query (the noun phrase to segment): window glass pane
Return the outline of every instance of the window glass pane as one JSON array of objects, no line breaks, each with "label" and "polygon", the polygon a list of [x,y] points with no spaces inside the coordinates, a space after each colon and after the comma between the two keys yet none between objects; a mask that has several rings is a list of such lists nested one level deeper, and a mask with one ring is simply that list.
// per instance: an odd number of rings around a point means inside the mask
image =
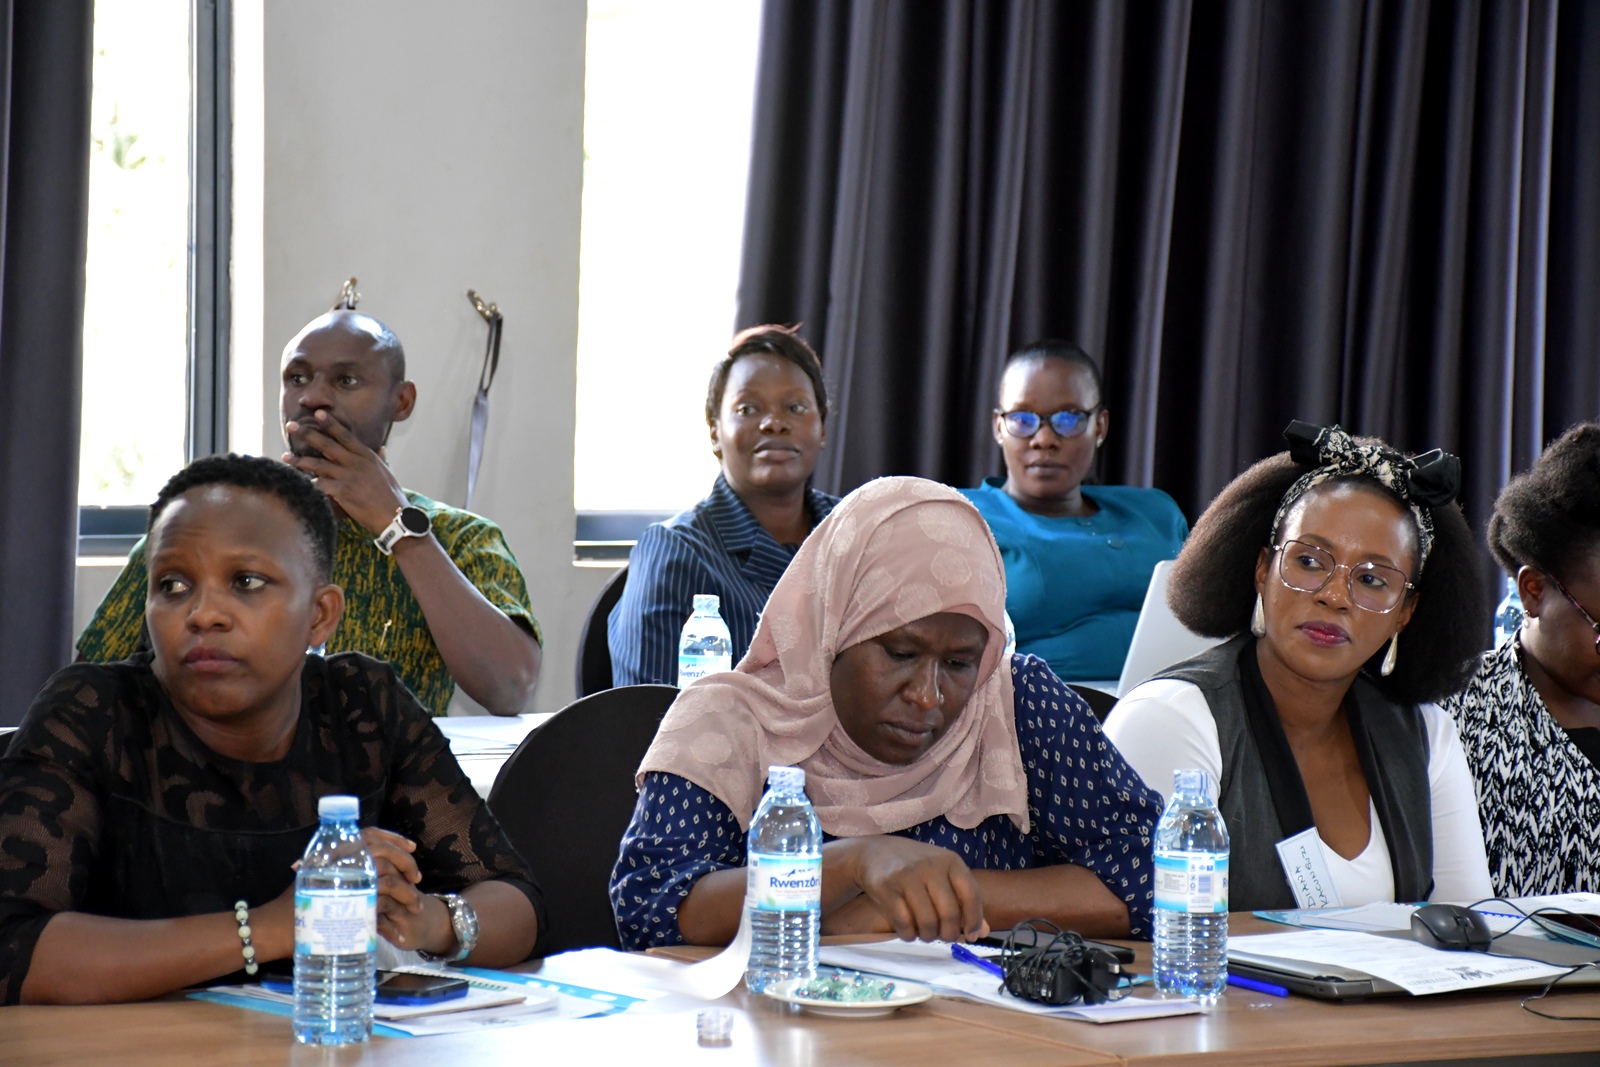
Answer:
[{"label": "window glass pane", "polygon": [[577,510],[679,510],[706,495],[717,471],[702,413],[707,376],[731,338],[746,190],[759,16],[759,0],[696,0],[692,3],[663,3],[658,0],[590,0],[587,44],[575,468]]},{"label": "window glass pane", "polygon": [[97,0],[95,10],[87,269],[84,330],[80,503],[99,505],[147,504],[184,461],[187,402],[187,303],[189,179],[188,152],[190,100],[188,0]]}]

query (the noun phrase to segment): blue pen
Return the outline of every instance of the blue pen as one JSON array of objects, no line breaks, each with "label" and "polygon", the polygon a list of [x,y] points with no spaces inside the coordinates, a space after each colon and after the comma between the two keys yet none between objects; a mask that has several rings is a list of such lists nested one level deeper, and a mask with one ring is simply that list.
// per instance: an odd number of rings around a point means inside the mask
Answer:
[{"label": "blue pen", "polygon": [[979,956],[961,944],[951,944],[951,954],[957,960],[975,965],[982,968],[999,978],[1004,979],[1004,971],[999,965],[990,960]]},{"label": "blue pen", "polygon": [[1289,996],[1289,990],[1284,987],[1228,973],[1227,978],[1227,984],[1236,987],[1279,997],[1285,997]]}]

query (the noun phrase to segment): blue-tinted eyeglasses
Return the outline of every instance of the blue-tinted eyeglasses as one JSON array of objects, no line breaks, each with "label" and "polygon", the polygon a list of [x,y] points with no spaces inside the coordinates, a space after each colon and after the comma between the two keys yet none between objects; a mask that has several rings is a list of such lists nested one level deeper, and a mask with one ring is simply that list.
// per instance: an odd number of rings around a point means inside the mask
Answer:
[{"label": "blue-tinted eyeglasses", "polygon": [[[1064,409],[1050,414],[1047,419],[1053,431],[1060,437],[1067,438],[1078,436],[1085,433],[1100,404],[1087,411]],[[1001,415],[1006,432],[1020,438],[1030,438],[1038,433],[1045,418],[1038,413],[1022,410],[1003,412],[996,410],[996,414]]]}]

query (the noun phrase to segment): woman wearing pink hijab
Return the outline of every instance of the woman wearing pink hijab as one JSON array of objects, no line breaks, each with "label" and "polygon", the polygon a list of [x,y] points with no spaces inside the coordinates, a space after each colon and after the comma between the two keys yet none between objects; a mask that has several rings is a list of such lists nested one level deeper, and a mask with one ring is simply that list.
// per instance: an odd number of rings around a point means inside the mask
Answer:
[{"label": "woman wearing pink hijab", "polygon": [[726,944],[737,930],[744,901],[746,835],[770,765],[799,765],[825,835],[822,901],[823,932],[893,932],[905,938],[968,940],[1037,916],[1091,936],[1148,936],[1151,837],[1161,804],[1103,736],[1087,705],[1034,656],[1004,656],[1004,566],[983,518],[958,492],[924,479],[885,477],[846,497],[807,540],[770,596],[749,651],[734,671],[696,681],[674,702],[638,772],[639,800],[612,877],[611,896],[623,946],[632,949],[672,943]]}]

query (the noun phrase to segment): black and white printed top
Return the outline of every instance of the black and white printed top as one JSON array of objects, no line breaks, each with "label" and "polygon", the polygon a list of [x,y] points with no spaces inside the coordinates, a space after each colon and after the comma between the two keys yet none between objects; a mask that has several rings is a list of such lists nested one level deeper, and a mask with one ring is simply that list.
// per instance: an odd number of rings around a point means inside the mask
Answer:
[{"label": "black and white printed top", "polygon": [[1600,890],[1600,842],[1594,831],[1600,824],[1600,729],[1566,730],[1556,722],[1522,667],[1520,638],[1514,638],[1485,655],[1476,674],[1465,689],[1440,703],[1455,719],[1475,784],[1493,889],[1502,896],[1519,896]]}]

